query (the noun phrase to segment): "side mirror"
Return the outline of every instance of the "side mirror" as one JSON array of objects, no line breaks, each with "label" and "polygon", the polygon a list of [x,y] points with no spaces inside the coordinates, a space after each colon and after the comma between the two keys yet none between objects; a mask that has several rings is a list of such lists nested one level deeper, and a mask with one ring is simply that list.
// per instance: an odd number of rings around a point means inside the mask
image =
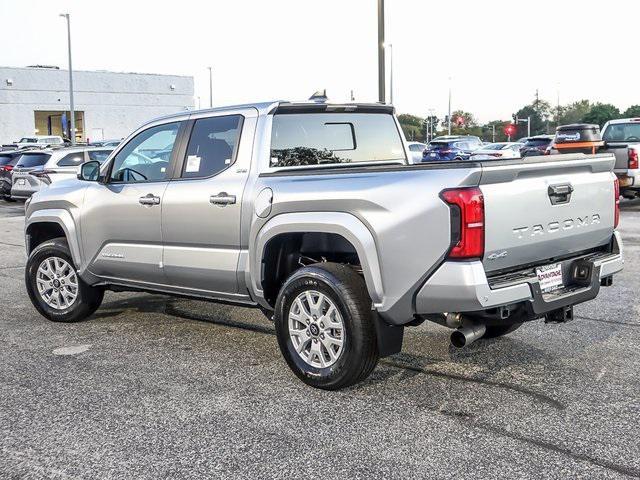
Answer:
[{"label": "side mirror", "polygon": [[78,180],[89,181],[97,181],[99,177],[101,164],[97,161],[90,161],[81,165],[79,174],[77,176]]}]

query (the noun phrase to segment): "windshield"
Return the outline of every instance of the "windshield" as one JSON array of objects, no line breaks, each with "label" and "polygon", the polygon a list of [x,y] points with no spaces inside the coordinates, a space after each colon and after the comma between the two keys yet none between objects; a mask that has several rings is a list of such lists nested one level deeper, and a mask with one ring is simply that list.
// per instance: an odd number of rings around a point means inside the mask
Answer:
[{"label": "windshield", "polygon": [[392,161],[402,161],[406,159],[400,135],[392,115],[388,114],[354,113],[287,113],[274,115],[273,119],[271,143],[271,167],[303,166],[312,165]]},{"label": "windshield", "polygon": [[603,140],[610,142],[640,142],[640,122],[638,123],[631,123],[611,124],[605,131],[603,135]]},{"label": "windshield", "polygon": [[19,167],[25,167],[27,168],[41,166],[45,164],[51,156],[49,154],[39,153],[34,153],[32,154],[23,154],[18,162],[16,166]]}]

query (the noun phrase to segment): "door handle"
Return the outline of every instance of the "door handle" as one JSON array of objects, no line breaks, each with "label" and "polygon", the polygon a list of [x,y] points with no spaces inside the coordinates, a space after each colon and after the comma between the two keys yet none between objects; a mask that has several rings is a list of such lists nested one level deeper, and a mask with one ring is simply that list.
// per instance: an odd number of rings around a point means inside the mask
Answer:
[{"label": "door handle", "polygon": [[139,203],[143,205],[153,206],[154,205],[159,205],[160,203],[160,197],[155,196],[151,193],[139,198]]},{"label": "door handle", "polygon": [[225,206],[231,204],[236,204],[236,195],[230,195],[225,192],[222,192],[217,195],[210,196],[210,203],[216,205]]}]

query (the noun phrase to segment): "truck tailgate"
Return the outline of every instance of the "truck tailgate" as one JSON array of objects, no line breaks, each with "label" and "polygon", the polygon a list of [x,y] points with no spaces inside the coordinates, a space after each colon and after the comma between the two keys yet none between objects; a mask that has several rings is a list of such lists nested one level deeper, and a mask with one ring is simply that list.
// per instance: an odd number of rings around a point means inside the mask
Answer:
[{"label": "truck tailgate", "polygon": [[485,254],[483,260],[485,271],[490,272],[513,269],[530,264],[540,264],[553,259],[592,249],[607,244],[611,239],[614,228],[614,176],[612,172],[615,162],[614,154],[594,155],[568,155],[560,155],[531,157],[516,161],[488,162],[483,164],[480,185],[485,204]]}]

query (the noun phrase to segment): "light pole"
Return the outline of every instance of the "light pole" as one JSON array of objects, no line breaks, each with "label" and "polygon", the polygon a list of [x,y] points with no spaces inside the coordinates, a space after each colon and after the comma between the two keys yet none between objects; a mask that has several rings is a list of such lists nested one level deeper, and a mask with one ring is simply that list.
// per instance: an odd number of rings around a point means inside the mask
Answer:
[{"label": "light pole", "polygon": [[381,103],[386,103],[385,86],[386,79],[385,70],[385,60],[384,37],[384,29],[385,25],[384,12],[384,0],[378,0],[378,79],[379,101]]},{"label": "light pole", "polygon": [[448,103],[448,135],[451,135],[451,121],[452,123],[451,114],[451,77],[449,77],[449,82]]},{"label": "light pole", "polygon": [[212,91],[212,67],[207,67],[209,71],[209,87],[210,93],[210,108],[214,107],[213,106]]},{"label": "light pole", "polygon": [[76,141],[75,126],[75,113],[74,108],[73,85],[72,62],[71,44],[70,23],[70,16],[68,13],[60,14],[60,16],[65,18],[67,22],[68,50],[68,58],[69,80],[70,111],[70,140],[72,145],[75,145]]},{"label": "light pole", "polygon": [[394,93],[393,86],[393,45],[389,43],[390,63],[390,87],[389,85],[390,93],[390,104],[394,105],[393,104],[393,91]]}]

